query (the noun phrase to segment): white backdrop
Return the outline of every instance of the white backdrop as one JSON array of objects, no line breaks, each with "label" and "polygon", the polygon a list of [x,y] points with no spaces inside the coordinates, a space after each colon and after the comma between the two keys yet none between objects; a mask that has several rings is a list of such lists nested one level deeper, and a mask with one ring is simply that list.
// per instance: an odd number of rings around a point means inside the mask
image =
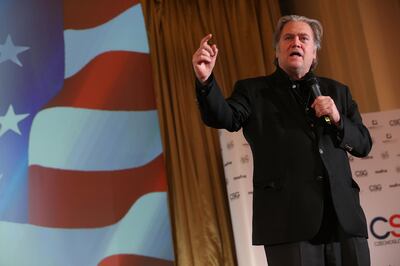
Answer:
[{"label": "white backdrop", "polygon": [[[367,113],[362,115],[364,123],[369,129],[373,140],[373,148],[368,157],[361,159],[349,156],[351,166],[354,178],[361,188],[360,196],[362,205],[367,217],[372,266],[400,266],[400,109],[386,112]],[[241,131],[233,133],[223,130],[219,130],[226,180],[229,201],[237,255],[239,266],[263,266],[267,265],[263,246],[251,246],[252,186],[253,161],[250,148],[243,136]]]}]

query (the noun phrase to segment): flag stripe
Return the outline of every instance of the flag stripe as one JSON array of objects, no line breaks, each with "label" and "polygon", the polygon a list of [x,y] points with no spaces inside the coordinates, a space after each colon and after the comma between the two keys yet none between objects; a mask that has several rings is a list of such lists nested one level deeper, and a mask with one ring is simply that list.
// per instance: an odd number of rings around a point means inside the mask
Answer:
[{"label": "flag stripe", "polygon": [[143,195],[131,208],[127,214],[118,223],[105,227],[98,228],[72,229],[49,228],[27,224],[20,224],[0,221],[0,249],[3,253],[0,257],[0,265],[37,266],[66,266],[77,265],[94,266],[107,257],[119,254],[133,254],[167,260],[173,260],[172,240],[171,236],[167,200],[165,191]]},{"label": "flag stripe", "polygon": [[[93,27],[101,24],[109,20],[127,9],[133,5],[138,3],[140,0],[124,0],[112,1],[111,5],[109,1],[87,0],[83,1],[79,0],[69,0],[64,2],[64,29],[79,29]],[[94,14],[96,15],[89,15]]]},{"label": "flag stripe", "polygon": [[[75,74],[89,62],[98,55],[108,51],[116,51],[118,50],[145,53],[149,54],[149,50],[143,16],[141,10],[140,5],[135,5],[108,22],[97,27],[84,30],[64,30],[65,50],[65,79]],[[135,27],[131,26],[129,25],[135,25]]]},{"label": "flag stripe", "polygon": [[54,107],[39,112],[33,122],[30,136],[29,151],[29,165],[38,165],[51,168],[57,168],[67,170],[98,171],[129,169],[146,164],[162,153],[162,148],[158,117],[156,111],[105,111],[63,107]]},{"label": "flag stripe", "polygon": [[127,170],[115,171],[87,172],[60,170],[35,166],[29,167],[29,185],[30,189],[29,198],[29,222],[32,224],[50,227],[80,228],[83,227],[99,227],[109,225],[116,222],[122,218],[137,199],[147,193],[159,191],[166,191],[166,180],[164,168],[163,157],[160,155],[157,159],[142,167]]},{"label": "flag stripe", "polygon": [[112,110],[145,110],[156,109],[155,100],[151,72],[151,65],[149,55],[135,52],[115,51],[105,53],[98,56],[75,75],[65,80],[64,87],[62,91],[47,105],[47,107],[58,106],[67,106],[93,109]]}]

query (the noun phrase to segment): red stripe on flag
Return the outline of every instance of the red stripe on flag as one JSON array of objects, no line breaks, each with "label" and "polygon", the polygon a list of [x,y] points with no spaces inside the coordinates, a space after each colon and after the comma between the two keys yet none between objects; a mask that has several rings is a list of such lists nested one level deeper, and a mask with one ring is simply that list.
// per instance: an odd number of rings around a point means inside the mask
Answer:
[{"label": "red stripe on flag", "polygon": [[68,0],[64,2],[64,29],[83,29],[95,27],[108,21],[139,2],[139,0],[119,0],[115,1],[89,0]]},{"label": "red stripe on flag", "polygon": [[147,193],[154,192],[166,191],[166,178],[164,168],[163,156],[161,155],[145,166],[133,169],[114,171],[97,171],[89,172],[55,169],[33,166],[29,166],[29,223],[49,227],[75,228],[90,227],[101,227],[116,223],[126,214],[136,200]]},{"label": "red stripe on flag", "polygon": [[106,258],[101,261],[98,265],[99,266],[172,266],[175,264],[171,261],[169,261],[155,258],[136,255],[132,255],[122,254],[120,255],[114,255]]},{"label": "red stripe on flag", "polygon": [[80,71],[73,76],[65,80],[63,90],[45,107],[62,106],[79,107],[83,108],[107,110],[152,110],[156,109],[155,98],[151,73],[151,65],[149,55],[135,52],[117,51],[102,54],[95,58]]}]

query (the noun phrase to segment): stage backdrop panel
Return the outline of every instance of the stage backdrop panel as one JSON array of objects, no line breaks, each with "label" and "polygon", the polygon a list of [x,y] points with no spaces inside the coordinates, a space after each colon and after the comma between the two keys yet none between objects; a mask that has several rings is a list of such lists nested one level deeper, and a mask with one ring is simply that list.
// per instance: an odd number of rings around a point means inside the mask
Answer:
[{"label": "stage backdrop panel", "polygon": [[[361,190],[360,194],[361,202],[367,218],[369,234],[368,240],[370,248],[372,265],[393,266],[400,266],[400,110],[380,112],[362,114],[364,124],[369,128],[373,141],[373,147],[371,153],[365,158],[360,159],[349,155],[349,159],[355,181],[360,185]],[[252,192],[252,179],[253,167],[251,150],[241,131],[232,133],[225,130],[219,130],[229,203],[239,266],[263,266],[267,264],[263,246],[251,246]]]}]

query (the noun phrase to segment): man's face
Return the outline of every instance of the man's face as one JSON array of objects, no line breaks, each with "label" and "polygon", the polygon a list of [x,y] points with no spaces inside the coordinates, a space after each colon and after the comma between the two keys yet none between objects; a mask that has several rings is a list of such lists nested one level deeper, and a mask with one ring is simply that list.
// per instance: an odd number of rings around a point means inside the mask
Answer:
[{"label": "man's face", "polygon": [[276,55],[280,67],[294,79],[300,79],[309,71],[314,59],[316,59],[316,47],[314,43],[314,37],[312,29],[307,23],[298,21],[290,21],[284,25],[276,51]]}]

